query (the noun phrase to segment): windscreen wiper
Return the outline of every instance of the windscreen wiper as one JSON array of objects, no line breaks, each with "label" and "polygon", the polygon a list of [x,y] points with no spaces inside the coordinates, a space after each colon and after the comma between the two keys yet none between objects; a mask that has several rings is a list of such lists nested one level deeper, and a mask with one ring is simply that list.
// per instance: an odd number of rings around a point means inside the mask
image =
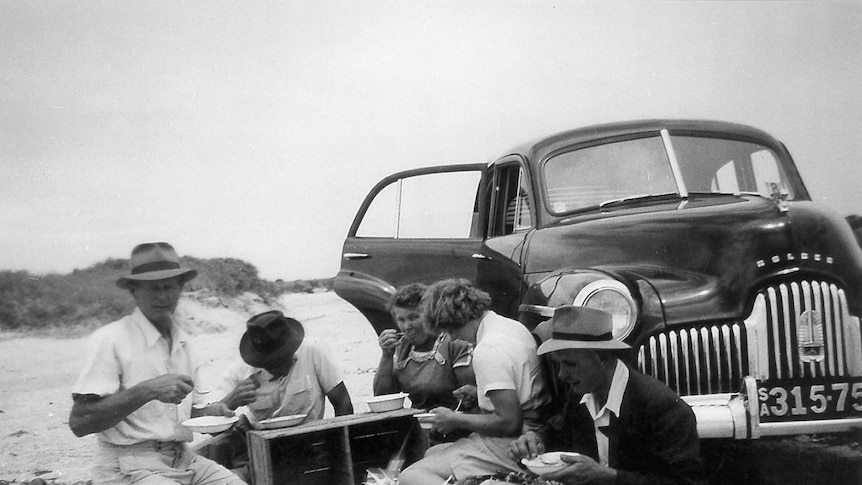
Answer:
[{"label": "windscreen wiper", "polygon": [[601,210],[612,207],[638,202],[647,201],[657,201],[673,199],[684,199],[678,192],[668,192],[670,193],[650,194],[641,194],[620,198],[607,200],[598,204],[598,208]]}]

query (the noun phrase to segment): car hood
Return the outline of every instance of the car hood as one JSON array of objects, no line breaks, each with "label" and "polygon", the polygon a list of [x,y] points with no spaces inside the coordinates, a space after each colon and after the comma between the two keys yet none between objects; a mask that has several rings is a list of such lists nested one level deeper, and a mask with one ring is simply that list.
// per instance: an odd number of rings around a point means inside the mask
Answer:
[{"label": "car hood", "polygon": [[[530,238],[524,270],[528,273],[548,273],[567,268],[576,269],[594,268],[651,285],[660,298],[666,324],[671,325],[701,321],[743,318],[752,302],[753,290],[771,283],[776,278],[793,275],[797,278],[827,279],[859,297],[862,272],[862,254],[847,223],[837,214],[808,202],[787,202],[785,212],[769,199],[757,196],[694,196],[690,200],[636,205],[603,212],[585,213],[555,222],[552,226],[536,230]],[[855,303],[861,298],[850,298]]]}]

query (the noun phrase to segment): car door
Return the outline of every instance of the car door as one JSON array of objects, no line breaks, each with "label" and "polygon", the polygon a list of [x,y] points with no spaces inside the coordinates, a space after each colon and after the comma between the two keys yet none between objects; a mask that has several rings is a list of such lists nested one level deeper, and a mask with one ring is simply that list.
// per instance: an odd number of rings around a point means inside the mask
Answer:
[{"label": "car door", "polygon": [[415,282],[429,284],[441,279],[458,277],[476,281],[478,263],[482,259],[481,250],[487,226],[487,163],[432,167],[401,172],[385,178],[370,191],[355,217],[343,246],[341,267],[334,284],[336,293],[359,309],[378,332],[394,325],[385,306],[398,287]]}]

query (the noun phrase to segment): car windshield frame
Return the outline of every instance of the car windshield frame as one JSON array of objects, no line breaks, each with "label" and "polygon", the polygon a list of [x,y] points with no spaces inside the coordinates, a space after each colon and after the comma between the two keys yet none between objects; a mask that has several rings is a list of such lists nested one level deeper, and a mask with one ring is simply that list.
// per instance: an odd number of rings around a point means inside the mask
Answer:
[{"label": "car windshield frame", "polygon": [[762,140],[711,132],[673,132],[663,129],[579,144],[550,152],[540,164],[542,202],[550,216],[559,217],[587,211],[605,210],[612,207],[673,199],[686,200],[690,194],[705,195],[755,195],[776,200],[791,200],[806,193],[794,184],[795,171],[783,157],[783,152]]}]

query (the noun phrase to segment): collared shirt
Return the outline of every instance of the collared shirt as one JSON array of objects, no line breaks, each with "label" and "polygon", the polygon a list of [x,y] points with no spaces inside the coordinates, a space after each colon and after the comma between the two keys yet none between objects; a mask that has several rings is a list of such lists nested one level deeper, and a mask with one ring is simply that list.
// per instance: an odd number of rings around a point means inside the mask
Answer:
[{"label": "collared shirt", "polygon": [[583,396],[580,402],[586,406],[594,422],[595,433],[600,463],[606,466],[608,465],[608,456],[609,444],[608,437],[598,429],[602,427],[610,425],[611,414],[619,418],[620,409],[623,397],[629,378],[629,369],[618,359],[605,405],[600,409],[596,409],[597,404],[592,393],[588,393]]},{"label": "collared shirt", "polygon": [[255,392],[256,399],[246,407],[239,407],[237,412],[246,414],[252,422],[278,417],[302,414],[308,414],[303,423],[323,419],[325,410],[325,396],[343,381],[341,372],[325,347],[316,339],[306,336],[293,357],[293,363],[287,375],[277,378],[264,369],[252,367],[243,362],[237,363],[226,375],[220,387],[221,394],[226,394],[233,390],[239,382],[252,375],[260,386]]},{"label": "collared shirt", "polygon": [[[172,325],[170,348],[168,342],[140,310],[136,309],[134,313],[96,330],[91,337],[90,354],[72,392],[81,395],[91,394],[103,397],[128,389],[143,381],[166,374],[177,374],[193,376],[197,365],[197,359],[187,336]],[[192,402],[196,393],[192,392],[178,405],[151,400],[130,414],[116,425],[97,434],[99,440],[116,445],[129,445],[151,440],[162,441],[192,441],[192,432],[179,424],[190,417]]]}]

